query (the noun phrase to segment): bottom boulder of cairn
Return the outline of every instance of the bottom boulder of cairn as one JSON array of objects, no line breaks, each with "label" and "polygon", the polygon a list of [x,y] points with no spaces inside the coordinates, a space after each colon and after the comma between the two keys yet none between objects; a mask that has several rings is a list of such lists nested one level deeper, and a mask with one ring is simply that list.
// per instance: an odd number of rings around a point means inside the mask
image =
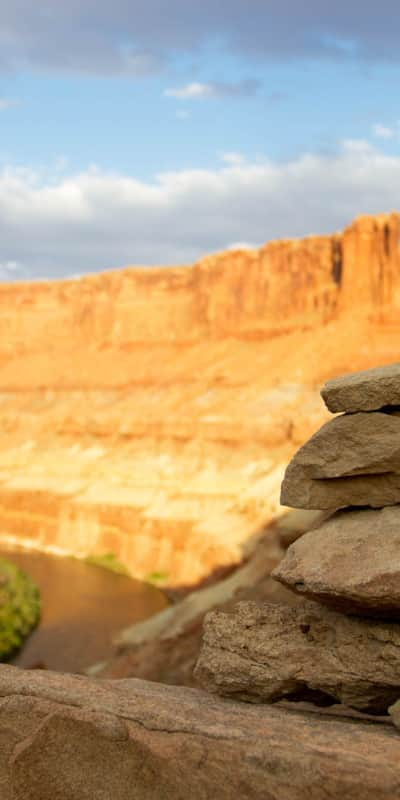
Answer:
[{"label": "bottom boulder of cairn", "polygon": [[296,607],[248,602],[240,602],[231,613],[210,612],[205,619],[203,645],[195,671],[196,678],[206,690],[223,696],[251,702],[275,702],[283,699],[312,700],[320,705],[340,702],[351,708],[371,714],[386,714],[388,709],[400,696],[400,624],[346,616],[308,601]]}]

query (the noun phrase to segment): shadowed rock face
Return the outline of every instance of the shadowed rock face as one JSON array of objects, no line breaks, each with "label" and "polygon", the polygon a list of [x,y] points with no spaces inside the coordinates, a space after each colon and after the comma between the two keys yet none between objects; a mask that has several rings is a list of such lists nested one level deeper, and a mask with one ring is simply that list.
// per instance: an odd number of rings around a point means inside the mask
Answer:
[{"label": "shadowed rock face", "polygon": [[273,577],[298,593],[347,613],[371,617],[391,618],[400,622],[400,504],[379,510],[365,509],[337,512],[318,528],[307,533],[290,547],[285,556],[273,573]]},{"label": "shadowed rock face", "polygon": [[196,678],[206,690],[222,695],[254,702],[273,702],[286,697],[302,698],[312,692],[319,698],[321,693],[356,709],[378,714],[386,712],[389,705],[400,696],[400,625],[343,616],[311,602],[294,607],[266,604],[244,603],[237,604],[233,613],[211,612],[205,619],[203,646],[195,671]]},{"label": "shadowed rock face", "polygon": [[[399,215],[356,219],[342,234],[270,243],[254,251],[231,251],[207,257],[193,266],[174,268],[130,268],[68,281],[0,285],[0,531],[16,542],[78,554],[113,552],[139,579],[155,573],[174,587],[198,582],[218,566],[228,567],[240,561],[246,541],[278,513],[280,485],[285,465],[295,450],[328,416],[314,389],[324,380],[349,369],[361,369],[398,358],[399,250]],[[359,300],[355,315],[353,297]]]},{"label": "shadowed rock face", "polygon": [[221,700],[199,691],[135,680],[115,681],[97,681],[53,673],[30,673],[0,665],[0,790],[2,800],[95,800],[211,800],[231,800],[234,796],[254,800],[303,800],[308,797],[318,800],[392,800],[400,794],[400,738],[391,725],[336,717],[319,718],[316,714],[271,707],[257,707]]}]

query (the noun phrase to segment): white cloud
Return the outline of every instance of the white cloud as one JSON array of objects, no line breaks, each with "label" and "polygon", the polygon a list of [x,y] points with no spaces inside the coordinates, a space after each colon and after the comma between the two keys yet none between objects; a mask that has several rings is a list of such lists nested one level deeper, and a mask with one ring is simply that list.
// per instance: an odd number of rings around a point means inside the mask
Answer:
[{"label": "white cloud", "polygon": [[236,165],[236,166],[241,165],[245,163],[245,158],[241,153],[235,152],[226,152],[221,155],[221,160],[227,164]]},{"label": "white cloud", "polygon": [[388,140],[393,139],[396,135],[396,128],[386,126],[378,123],[373,126],[373,135],[377,138]]},{"label": "white cloud", "polygon": [[0,112],[4,111],[16,106],[17,105],[17,101],[12,99],[6,98],[0,98]]},{"label": "white cloud", "polygon": [[179,88],[167,88],[164,92],[164,96],[168,97],[172,97],[179,100],[194,100],[210,98],[228,97],[245,97],[254,95],[257,91],[260,85],[259,81],[255,79],[246,79],[235,83],[221,82],[216,81],[207,83],[195,82],[191,82]]},{"label": "white cloud", "polygon": [[169,88],[164,91],[164,95],[168,97],[173,97],[181,100],[196,99],[213,96],[213,90],[211,85],[197,82],[193,82],[186,85],[186,86],[179,88]]},{"label": "white cloud", "polygon": [[7,260],[9,261],[0,262],[0,280],[5,281],[12,281],[26,277],[25,275],[25,271],[22,265],[17,262],[12,260]]},{"label": "white cloud", "polygon": [[104,171],[94,165],[79,174],[40,173],[28,168],[7,168],[0,172],[0,236],[3,280],[18,276],[13,267],[4,270],[4,264],[23,265],[23,274],[57,276],[101,270],[132,264],[169,264],[190,263],[203,255],[230,247],[259,245],[272,238],[301,236],[338,230],[360,213],[377,213],[400,208],[400,157],[391,156],[363,141],[344,141],[335,154],[326,155],[307,153],[286,163],[263,160],[241,162],[237,159],[229,159],[214,169],[191,169],[161,173],[148,183],[134,177]]},{"label": "white cloud", "polygon": [[230,250],[253,250],[259,247],[261,243],[259,244],[252,244],[247,242],[243,242],[237,241],[239,242],[234,242],[226,247],[225,249]]}]

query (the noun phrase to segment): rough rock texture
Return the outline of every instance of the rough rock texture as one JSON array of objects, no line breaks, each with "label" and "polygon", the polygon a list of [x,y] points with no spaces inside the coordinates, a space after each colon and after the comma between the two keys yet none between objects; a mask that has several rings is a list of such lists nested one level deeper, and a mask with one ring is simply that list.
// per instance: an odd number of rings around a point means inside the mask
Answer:
[{"label": "rough rock texture", "polygon": [[321,701],[321,693],[356,709],[376,713],[385,713],[389,705],[400,696],[400,625],[345,616],[310,602],[294,607],[273,604],[239,603],[233,613],[211,612],[205,619],[203,647],[195,671],[196,678],[207,691],[254,702],[273,702],[285,697],[299,698],[307,697],[309,692],[315,693],[315,700]]},{"label": "rough rock texture", "polygon": [[399,214],[358,218],[343,234],[269,243],[257,250],[228,251],[204,259],[191,267],[153,269],[129,268],[72,280],[0,285],[0,531],[11,540],[62,553],[114,553],[139,579],[156,572],[165,576],[164,584],[176,587],[202,580],[215,568],[240,562],[248,538],[278,513],[281,477],[291,455],[329,416],[316,391],[324,380],[353,368],[362,369],[398,359],[399,315]]},{"label": "rough rock texture", "polygon": [[2,800],[169,800],[231,800],[234,796],[257,800],[356,800],[392,800],[400,795],[400,737],[390,724],[333,717],[320,719],[317,714],[274,707],[257,707],[221,700],[196,690],[168,687],[136,680],[118,681],[98,681],[52,673],[30,673],[3,666],[0,670],[0,789]]},{"label": "rough rock texture", "polygon": [[286,548],[309,531],[320,526],[323,522],[331,516],[332,512],[324,511],[307,510],[299,509],[291,509],[288,513],[279,518],[275,523],[280,543],[283,548]]},{"label": "rough rock texture", "polygon": [[376,412],[347,414],[333,418],[321,427],[298,451],[293,458],[287,471],[287,478],[295,480],[296,470],[300,468],[300,474],[316,479],[333,478],[355,475],[376,474],[400,471],[400,416]]},{"label": "rough rock texture", "polygon": [[319,527],[305,534],[288,549],[285,557],[271,575],[285,585],[301,594],[324,603],[341,611],[369,617],[390,617],[400,621],[400,504],[382,509],[362,509],[337,512]]},{"label": "rough rock texture", "polygon": [[304,469],[299,466],[292,470],[288,466],[281,488],[281,501],[282,505],[305,509],[335,510],[351,506],[368,506],[374,508],[379,508],[400,503],[400,472],[328,479],[311,479],[304,473]]},{"label": "rough rock texture", "polygon": [[321,394],[329,410],[333,412],[348,412],[369,411],[381,408],[385,406],[393,406],[400,405],[400,363],[395,363],[375,368],[338,377],[328,381],[322,389]]},{"label": "rough rock texture", "polygon": [[[304,601],[301,597],[292,592],[270,577],[271,571],[280,561],[284,553],[279,545],[281,525],[279,521],[267,528],[247,555],[245,563],[228,576],[212,585],[192,591],[180,601],[148,619],[123,630],[115,640],[116,650],[112,657],[105,662],[93,665],[85,674],[108,678],[120,678],[135,677],[176,685],[197,686],[193,672],[201,647],[203,621],[206,613],[212,609],[231,610],[239,600],[252,600],[258,602],[285,603],[295,605]],[[301,527],[298,521],[297,530]]]}]

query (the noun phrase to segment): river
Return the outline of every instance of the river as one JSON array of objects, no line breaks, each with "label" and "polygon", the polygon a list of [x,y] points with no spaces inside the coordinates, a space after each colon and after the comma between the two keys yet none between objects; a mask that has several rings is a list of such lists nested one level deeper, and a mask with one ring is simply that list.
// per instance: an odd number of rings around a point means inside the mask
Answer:
[{"label": "river", "polygon": [[112,651],[112,637],[120,630],[156,613],[167,605],[165,595],[157,588],[106,569],[88,564],[75,558],[61,557],[35,551],[8,549],[2,545],[0,549],[0,557],[7,558],[28,573],[39,587],[41,595],[41,619],[39,625],[29,636],[21,650],[9,663],[26,668],[41,667],[63,672],[81,672],[87,667],[110,656]]}]

